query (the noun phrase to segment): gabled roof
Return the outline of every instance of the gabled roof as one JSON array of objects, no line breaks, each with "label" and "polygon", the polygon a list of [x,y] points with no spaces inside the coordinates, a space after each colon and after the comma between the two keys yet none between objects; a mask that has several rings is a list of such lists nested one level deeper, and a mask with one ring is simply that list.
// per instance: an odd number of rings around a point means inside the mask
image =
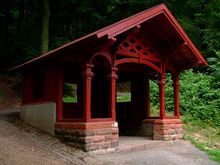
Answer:
[{"label": "gabled roof", "polygon": [[[187,51],[189,55],[188,56],[180,57],[177,61],[182,59],[180,58],[186,58],[184,59],[189,60],[192,58],[197,61],[197,65],[207,65],[206,61],[192,42],[177,21],[166,6],[165,4],[161,4],[151,8],[129,17],[113,24],[82,37],[57,48],[31,60],[19,65],[11,70],[17,69],[29,64],[37,61],[46,59],[54,56],[58,53],[69,47],[74,47],[83,43],[87,40],[98,39],[106,36],[110,39],[116,37],[126,31],[135,27],[143,24],[145,28],[150,32],[148,33],[153,34],[152,41],[158,42],[163,47],[171,46],[168,44],[173,44],[175,47],[175,43],[182,42],[185,47],[188,48],[179,53],[183,54]],[[161,24],[157,27],[150,27],[156,24]],[[173,55],[177,54],[174,50]],[[174,63],[176,62],[174,59]]]}]

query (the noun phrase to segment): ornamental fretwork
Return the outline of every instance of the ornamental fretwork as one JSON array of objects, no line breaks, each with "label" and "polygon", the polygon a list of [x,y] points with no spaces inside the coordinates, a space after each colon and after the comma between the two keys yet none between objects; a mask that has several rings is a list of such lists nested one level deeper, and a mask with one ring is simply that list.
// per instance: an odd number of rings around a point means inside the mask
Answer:
[{"label": "ornamental fretwork", "polygon": [[153,66],[154,66],[154,70],[156,68],[159,70],[161,63],[161,58],[159,52],[157,52],[155,48],[148,42],[146,37],[142,34],[139,32],[132,32],[125,38],[127,39],[122,40],[117,49],[116,54],[116,64],[120,64],[123,59],[124,62],[126,58],[134,61],[135,62],[149,64]]}]

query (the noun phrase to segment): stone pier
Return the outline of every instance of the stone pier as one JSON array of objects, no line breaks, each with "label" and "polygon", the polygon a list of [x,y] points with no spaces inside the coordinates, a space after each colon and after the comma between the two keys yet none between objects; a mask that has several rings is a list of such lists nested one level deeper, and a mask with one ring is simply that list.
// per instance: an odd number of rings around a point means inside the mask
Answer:
[{"label": "stone pier", "polygon": [[73,146],[84,150],[85,151],[91,151],[107,149],[113,149],[119,145],[118,136],[118,129],[117,122],[100,122],[80,123],[75,123],[59,122],[55,124],[55,135],[60,139],[65,141],[69,144],[73,145]]},{"label": "stone pier", "polygon": [[182,124],[180,119],[145,119],[142,124],[141,133],[144,136],[152,136],[153,140],[164,140],[166,141],[180,139],[182,138]]}]

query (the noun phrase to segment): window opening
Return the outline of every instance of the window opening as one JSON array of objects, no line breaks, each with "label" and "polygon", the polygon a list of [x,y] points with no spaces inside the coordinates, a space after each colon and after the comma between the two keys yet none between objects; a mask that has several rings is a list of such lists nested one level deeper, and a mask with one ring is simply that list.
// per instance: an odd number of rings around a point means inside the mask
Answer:
[{"label": "window opening", "polygon": [[159,93],[159,89],[158,84],[156,80],[149,80],[150,88],[150,117],[159,117],[160,115],[160,108]]},{"label": "window opening", "polygon": [[117,102],[131,102],[131,83],[129,82],[119,82],[121,83],[117,83]]},{"label": "window opening", "polygon": [[77,84],[71,83],[65,83],[64,81],[63,86],[63,102],[66,103],[76,103],[78,102],[77,93]]}]

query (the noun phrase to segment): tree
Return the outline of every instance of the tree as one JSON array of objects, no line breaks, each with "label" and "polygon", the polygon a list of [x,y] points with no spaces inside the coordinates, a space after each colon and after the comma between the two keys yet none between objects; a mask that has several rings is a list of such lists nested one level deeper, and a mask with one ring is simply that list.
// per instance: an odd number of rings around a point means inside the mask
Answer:
[{"label": "tree", "polygon": [[40,45],[39,49],[41,54],[46,52],[48,51],[49,41],[49,17],[50,13],[49,4],[49,0],[40,0],[40,9],[41,13],[40,11],[41,23],[41,29],[40,33],[41,31],[40,38]]}]

